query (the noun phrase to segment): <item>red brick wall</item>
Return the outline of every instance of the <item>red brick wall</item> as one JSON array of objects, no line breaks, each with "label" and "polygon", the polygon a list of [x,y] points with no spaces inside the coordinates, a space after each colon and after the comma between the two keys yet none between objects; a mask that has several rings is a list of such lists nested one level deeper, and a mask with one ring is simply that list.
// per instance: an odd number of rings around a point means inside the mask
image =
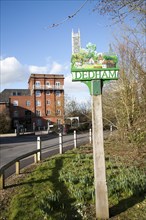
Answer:
[{"label": "red brick wall", "polygon": [[[24,115],[25,110],[29,110],[34,113],[34,106],[33,97],[31,96],[10,96],[10,111],[12,112],[18,110],[20,114],[20,117],[24,117],[25,113]],[[16,101],[18,101],[18,106],[13,106],[13,102]],[[28,106],[26,105],[26,101],[30,101],[30,106]]]},{"label": "red brick wall", "polygon": [[[29,87],[31,95],[29,96],[10,96],[10,112],[12,119],[16,118],[17,117],[13,117],[17,110],[18,114],[18,118],[24,121],[25,119],[25,111],[27,110],[31,111],[31,123],[35,122],[36,123],[38,119],[42,119],[42,126],[47,126],[47,121],[49,120],[55,123],[56,123],[58,119],[63,125],[64,121],[64,92],[63,88],[64,84],[64,79],[63,75],[54,75],[46,74],[48,75],[40,74],[32,74],[29,79]],[[40,81],[40,88],[34,89],[35,83],[36,81]],[[60,82],[60,88],[58,88],[58,90],[53,86],[56,85],[56,82]],[[36,116],[36,110],[38,110],[42,113],[40,117]],[[36,91],[40,91],[42,96],[36,97]],[[41,105],[42,106],[36,106],[36,101],[40,101]],[[46,86],[46,82],[49,82],[51,88],[47,88]],[[13,104],[16,100],[18,102],[18,106],[14,106]],[[56,96],[56,91],[61,91],[60,92],[60,96]],[[26,106],[26,101],[30,101],[30,106]],[[47,110],[51,111],[51,115],[47,115]],[[60,110],[61,114],[57,116],[57,110]],[[60,101],[60,106],[57,106],[57,101]],[[50,101],[50,105],[47,105],[47,100]],[[50,91],[50,95],[45,94],[48,91]]]},{"label": "red brick wall", "polygon": [[[64,90],[62,90],[62,88],[64,85],[64,77],[61,75],[53,75],[47,74],[49,75],[37,74],[32,74],[29,80],[29,87],[31,90],[33,94],[34,99],[34,103],[35,105],[36,101],[40,101],[41,105],[42,106],[35,106],[36,110],[42,111],[41,112],[41,117],[42,117],[47,120],[51,120],[51,121],[56,123],[58,118],[59,119],[61,120],[61,123],[64,123]],[[60,91],[60,95],[58,98],[56,95],[56,91],[58,90],[54,89],[54,87],[56,84],[56,82],[60,82],[60,86],[61,90],[59,88],[58,91]],[[41,91],[41,95],[40,97],[36,97],[35,92],[37,90]],[[39,81],[40,83],[40,87],[36,88],[35,85],[36,81]],[[56,101],[59,100],[61,104],[60,106],[56,106]],[[61,111],[61,115],[57,115],[55,111],[59,110]],[[47,83],[49,83],[51,88],[49,88],[47,89],[46,84]],[[49,115],[47,115],[47,110],[51,110],[51,114]],[[46,92],[48,90],[49,92],[50,90],[50,95],[47,95]],[[50,105],[47,105],[47,100],[50,101]],[[34,87],[35,87],[35,90],[32,90]]]}]

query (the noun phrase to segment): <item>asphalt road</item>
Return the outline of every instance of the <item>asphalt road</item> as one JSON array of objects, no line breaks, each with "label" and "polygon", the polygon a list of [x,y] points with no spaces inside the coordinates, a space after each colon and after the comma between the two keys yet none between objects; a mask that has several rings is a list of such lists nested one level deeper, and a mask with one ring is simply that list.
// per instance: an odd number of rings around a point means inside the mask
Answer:
[{"label": "asphalt road", "polygon": [[[24,135],[26,136],[10,137],[1,137],[0,140],[0,168],[4,165],[16,158],[22,155],[37,149],[37,136],[33,135]],[[51,155],[51,152],[55,152],[58,153],[59,151],[59,140],[58,135],[55,135],[50,134],[46,135],[42,135],[41,138],[42,144],[42,148],[43,158],[47,157],[47,156]],[[64,149],[68,147],[73,147],[73,135],[74,134],[70,135],[63,136],[63,143]],[[89,140],[88,133],[84,133],[86,134],[78,134],[77,137],[77,146],[83,143],[87,143]]]}]

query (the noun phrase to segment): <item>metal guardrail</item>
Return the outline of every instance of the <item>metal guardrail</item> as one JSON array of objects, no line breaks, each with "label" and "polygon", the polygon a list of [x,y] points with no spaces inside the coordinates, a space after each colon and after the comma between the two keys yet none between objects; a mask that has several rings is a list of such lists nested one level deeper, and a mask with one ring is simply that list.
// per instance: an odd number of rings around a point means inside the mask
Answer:
[{"label": "metal guardrail", "polygon": [[[41,147],[41,141],[40,137],[37,137],[37,149],[35,150],[20,156],[14,159],[8,163],[1,167],[0,172],[0,189],[4,189],[5,187],[5,170],[6,170],[10,167],[15,164],[15,174],[18,175],[20,174],[20,162],[21,160],[29,157],[33,155],[34,155],[34,163],[41,161],[41,154],[42,150],[44,150],[47,148],[43,149]],[[63,152],[63,137],[62,133],[59,133],[59,153],[62,154]],[[74,131],[73,142],[74,148],[78,147],[77,146],[77,136],[76,131]],[[89,131],[89,143],[91,143],[91,128]],[[80,138],[78,139],[83,139],[81,138]]]},{"label": "metal guardrail", "polygon": [[20,162],[21,160],[33,155],[34,155],[34,163],[37,163],[38,161],[38,153],[40,152],[39,148],[38,150],[35,150],[31,152],[25,154],[16,158],[8,163],[1,167],[0,172],[0,189],[4,189],[5,187],[5,170],[7,169],[14,164],[15,164],[15,172],[17,175],[20,174]]}]

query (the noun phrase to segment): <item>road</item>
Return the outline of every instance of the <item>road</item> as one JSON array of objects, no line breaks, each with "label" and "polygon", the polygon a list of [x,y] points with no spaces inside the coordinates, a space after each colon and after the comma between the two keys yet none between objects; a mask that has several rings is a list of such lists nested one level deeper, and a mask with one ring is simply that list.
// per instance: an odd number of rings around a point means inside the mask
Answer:
[{"label": "road", "polygon": [[[24,135],[26,136],[10,137],[1,137],[0,142],[0,168],[4,165],[11,161],[17,157],[37,149],[37,136],[33,135]],[[55,135],[49,134],[47,135],[43,135],[41,136],[42,144],[42,150],[44,156],[46,154],[47,157],[47,152],[49,152],[53,150],[56,150],[58,153],[59,148],[58,143],[59,142],[58,135]],[[73,145],[73,135],[65,135],[67,136],[63,136],[63,139],[64,147],[72,147]],[[88,133],[83,133],[85,134],[78,134],[77,136],[78,138],[77,145],[84,143],[89,141]]]}]

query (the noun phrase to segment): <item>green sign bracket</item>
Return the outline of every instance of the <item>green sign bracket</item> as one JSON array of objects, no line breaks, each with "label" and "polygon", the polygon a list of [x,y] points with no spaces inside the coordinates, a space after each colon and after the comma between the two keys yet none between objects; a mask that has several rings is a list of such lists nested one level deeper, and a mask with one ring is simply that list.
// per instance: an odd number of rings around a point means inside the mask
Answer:
[{"label": "green sign bracket", "polygon": [[95,96],[103,94],[102,93],[102,89],[104,84],[110,81],[108,80],[94,80],[90,81],[82,81],[82,83],[86,84],[88,86],[90,93],[90,95],[95,95]]}]

